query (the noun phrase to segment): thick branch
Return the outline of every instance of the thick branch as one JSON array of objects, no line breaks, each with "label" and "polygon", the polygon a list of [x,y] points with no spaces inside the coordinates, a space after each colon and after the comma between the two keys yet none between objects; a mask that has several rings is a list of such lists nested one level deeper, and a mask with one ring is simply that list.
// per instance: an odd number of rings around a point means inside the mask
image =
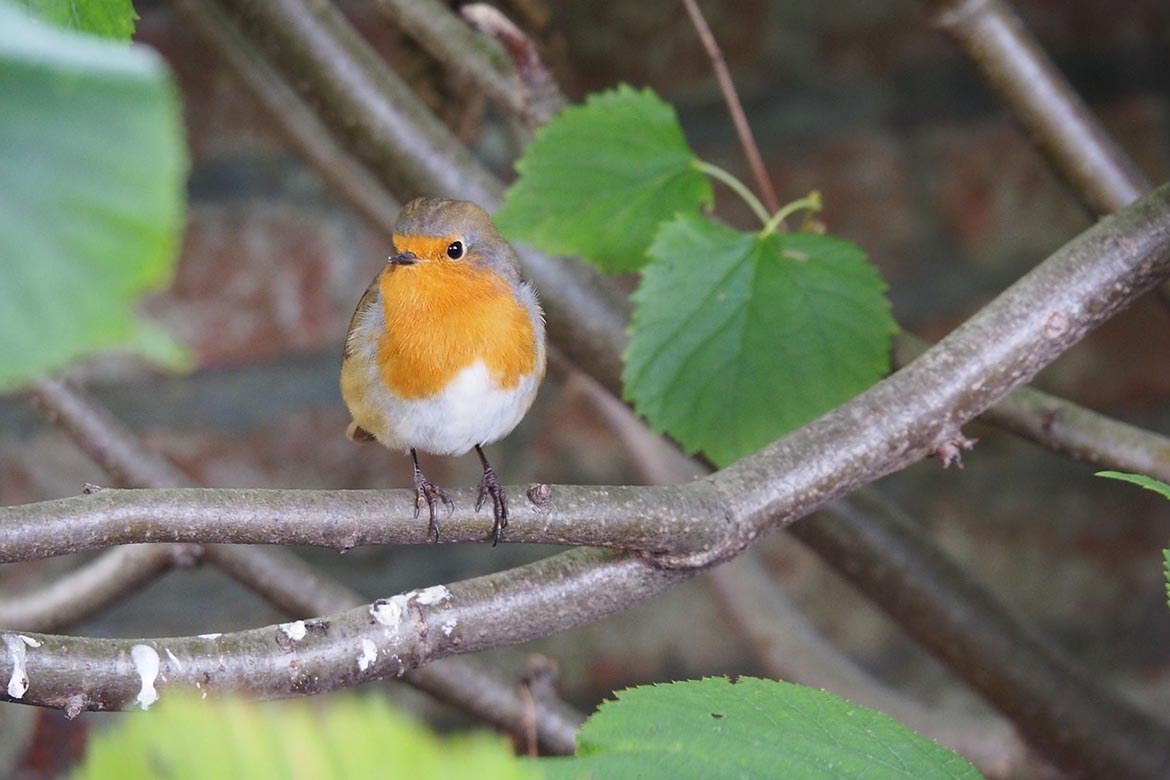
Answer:
[{"label": "thick branch", "polygon": [[[531,640],[607,615],[690,577],[694,572],[662,570],[637,557],[594,550],[577,550],[501,573],[382,600],[368,606],[305,622],[303,639],[296,625],[286,624],[219,636],[148,640],[87,639],[28,634],[35,644],[26,647],[24,667],[30,686],[20,699],[26,703],[71,709],[123,709],[134,705],[144,685],[130,653],[134,645],[148,645],[160,658],[159,689],[199,689],[213,694],[246,687],[251,694],[271,698],[323,692],[391,676],[400,676],[408,670],[446,656]],[[13,673],[13,657],[8,649],[0,670],[6,677]],[[18,700],[9,692],[0,698]]]}]

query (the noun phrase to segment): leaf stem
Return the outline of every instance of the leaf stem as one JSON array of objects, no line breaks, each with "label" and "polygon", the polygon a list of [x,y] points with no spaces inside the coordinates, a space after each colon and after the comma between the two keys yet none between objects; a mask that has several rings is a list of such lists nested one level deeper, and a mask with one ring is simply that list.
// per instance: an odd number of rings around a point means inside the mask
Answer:
[{"label": "leaf stem", "polygon": [[765,225],[759,234],[763,237],[774,232],[781,223],[789,216],[797,211],[804,209],[814,213],[819,212],[822,208],[822,200],[819,190],[813,190],[805,197],[791,202],[782,207],[770,218],[765,220]]},{"label": "leaf stem", "polygon": [[766,226],[769,222],[769,214],[759,199],[738,178],[721,168],[701,159],[696,159],[694,165],[700,171],[722,182],[739,195]]}]

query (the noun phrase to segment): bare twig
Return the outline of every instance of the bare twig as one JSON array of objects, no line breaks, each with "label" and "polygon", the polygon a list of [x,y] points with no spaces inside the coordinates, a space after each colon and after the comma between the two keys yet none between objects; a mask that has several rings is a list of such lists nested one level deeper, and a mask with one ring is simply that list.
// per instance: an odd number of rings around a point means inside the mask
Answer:
[{"label": "bare twig", "polygon": [[[738,136],[748,161],[764,204],[771,213],[779,210],[779,202],[767,172],[721,50],[695,0],[681,0],[710,59]],[[782,220],[777,226],[780,231],[784,229]]]},{"label": "bare twig", "polygon": [[[513,62],[524,89],[523,101],[527,109],[523,115],[532,129],[544,123],[562,108],[566,101],[551,73],[542,60],[534,42],[496,7],[483,3],[470,3],[460,8],[460,14],[481,32],[500,42]],[[461,55],[455,54],[452,59],[459,59]]]}]

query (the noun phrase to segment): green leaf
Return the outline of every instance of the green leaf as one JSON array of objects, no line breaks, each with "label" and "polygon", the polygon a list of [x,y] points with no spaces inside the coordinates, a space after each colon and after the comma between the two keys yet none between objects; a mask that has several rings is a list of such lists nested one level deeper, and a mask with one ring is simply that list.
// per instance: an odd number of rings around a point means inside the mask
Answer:
[{"label": "green leaf", "polygon": [[589,96],[584,106],[568,107],[540,129],[516,167],[520,176],[509,190],[494,220],[506,237],[525,241],[549,253],[580,255],[608,272],[634,271],[644,266],[646,250],[660,224],[679,212],[693,211],[701,204],[710,204],[713,196],[710,182],[696,167],[697,159],[687,144],[673,108],[647,89],[640,92],[624,85],[615,90]]},{"label": "green leaf", "polygon": [[1114,471],[1103,471],[1095,473],[1096,476],[1108,478],[1131,483],[1155,492],[1170,500],[1170,485],[1160,481],[1144,475],[1138,474]]},{"label": "green leaf", "polygon": [[958,755],[917,734],[884,715],[862,708],[826,692],[788,683],[741,677],[735,684],[724,678],[632,688],[618,693],[616,701],[606,701],[579,731],[577,757],[541,760],[549,779],[638,777],[683,780],[691,778],[781,778],[793,780],[977,780],[981,775]]},{"label": "green leaf", "polygon": [[39,18],[61,27],[123,41],[129,41],[134,32],[137,15],[130,0],[19,0],[30,13]]},{"label": "green leaf", "polygon": [[718,465],[727,465],[865,390],[888,370],[890,338],[896,329],[878,272],[855,245],[834,237],[806,233],[760,234],[735,232],[694,216],[680,216],[662,227],[649,251],[652,258],[637,292],[623,379],[625,393],[656,431],[666,430],[690,451],[702,450]]},{"label": "green leaf", "polygon": [[467,777],[489,780],[522,780],[541,776],[538,764],[517,760],[505,739],[489,732],[440,738],[433,731],[395,711],[384,697],[343,695],[315,701],[297,700],[275,703],[256,703],[238,699],[203,700],[164,693],[164,699],[148,713],[129,713],[111,728],[94,733],[84,762],[73,774],[74,780],[151,780],[162,777],[180,780],[219,777],[245,777],[251,780],[277,780],[300,777],[322,780],[408,776],[414,780]]},{"label": "green leaf", "polygon": [[5,272],[0,291],[0,390],[8,389],[57,368],[86,353],[109,348],[133,348],[174,363],[182,351],[167,335],[134,317],[132,309],[142,294],[166,284],[171,278],[184,210],[185,155],[178,99],[164,62],[147,48],[117,44],[57,29],[33,20],[9,5],[0,4],[0,177],[0,259]]}]

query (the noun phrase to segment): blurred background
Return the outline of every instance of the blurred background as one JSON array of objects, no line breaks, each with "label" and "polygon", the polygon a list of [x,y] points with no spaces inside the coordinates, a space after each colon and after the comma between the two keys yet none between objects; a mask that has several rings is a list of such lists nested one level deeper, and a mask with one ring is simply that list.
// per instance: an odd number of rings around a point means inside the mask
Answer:
[{"label": "blurred background", "polygon": [[[157,48],[172,66],[182,88],[192,163],[188,222],[175,284],[147,301],[146,311],[192,349],[198,368],[188,376],[163,376],[121,357],[91,361],[72,374],[149,442],[200,484],[229,487],[374,488],[410,485],[407,457],[349,442],[337,378],[342,338],[357,299],[384,261],[388,246],[296,156],[232,72],[164,3],[139,2],[138,40]],[[729,65],[782,202],[821,190],[827,229],[864,247],[889,284],[896,318],[909,331],[935,341],[1092,221],[986,89],[970,62],[930,24],[924,5],[907,0],[791,2],[702,2]],[[1004,600],[1089,666],[1149,704],[1170,691],[1170,619],[1160,573],[1160,551],[1170,539],[1170,506],[1148,493],[1091,477],[1094,470],[987,427],[972,425],[964,432],[981,440],[960,472],[927,461],[877,484]],[[623,82],[651,86],[677,107],[688,139],[700,156],[751,180],[702,46],[677,2],[575,3],[565,0],[518,0],[499,6],[536,40],[570,99]],[[1148,177],[1161,183],[1170,172],[1170,9],[1155,0],[1090,1],[1017,0],[1016,7],[1058,66]],[[761,673],[760,663],[705,574],[660,599],[568,634],[489,655],[519,678],[534,652],[557,661],[564,696],[586,711],[615,687],[723,673]],[[824,635],[879,678],[932,703],[978,712],[982,706],[860,597],[784,533],[757,544],[759,558]],[[1151,296],[1092,335],[1041,376],[1037,386],[1118,418],[1170,435],[1170,312]],[[578,376],[553,372],[526,421],[490,454],[505,483],[637,483],[645,477]],[[70,632],[104,636],[159,636],[228,631],[275,622],[280,614],[212,569],[174,572]],[[516,149],[493,107],[445,72],[367,2],[340,3],[358,29],[492,168],[506,177]],[[109,479],[21,397],[0,397],[0,503],[14,504],[68,496]],[[502,545],[301,552],[370,598],[501,569],[551,553],[550,549]],[[0,568],[4,588],[35,587],[77,562],[60,558]],[[472,485],[480,477],[476,458],[424,460],[426,473],[440,485]],[[460,722],[457,714],[393,684],[395,693],[446,725]],[[716,211],[737,227],[753,225],[737,198],[719,189]]]}]

